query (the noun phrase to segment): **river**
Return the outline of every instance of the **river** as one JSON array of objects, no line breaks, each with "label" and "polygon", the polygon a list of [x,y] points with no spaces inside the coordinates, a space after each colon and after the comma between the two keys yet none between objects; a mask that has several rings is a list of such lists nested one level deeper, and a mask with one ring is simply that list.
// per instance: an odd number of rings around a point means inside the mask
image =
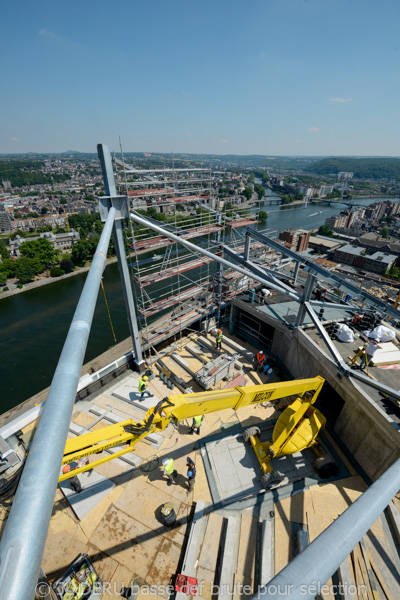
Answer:
[{"label": "river", "polygon": [[[1,412],[8,410],[50,385],[66,335],[86,277],[85,273],[0,300],[0,350]],[[268,220],[266,224],[256,226],[260,232],[270,229],[278,231],[289,228],[317,228],[330,216],[339,212],[345,207],[339,206],[330,207],[310,205],[306,208],[288,209],[280,209],[278,205],[260,207],[268,213]],[[104,275],[104,285],[117,341],[121,341],[129,335],[128,326],[117,264],[111,264],[106,269]],[[85,363],[110,348],[114,343],[102,292],[100,290],[85,358]],[[357,202],[367,205],[377,200],[366,199]],[[157,286],[149,286],[148,291],[154,290]]]}]

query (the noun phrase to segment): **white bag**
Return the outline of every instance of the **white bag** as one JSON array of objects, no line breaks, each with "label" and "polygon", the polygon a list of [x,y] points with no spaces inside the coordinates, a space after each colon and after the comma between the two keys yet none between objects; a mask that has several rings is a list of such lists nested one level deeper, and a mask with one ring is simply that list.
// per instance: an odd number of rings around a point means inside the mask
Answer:
[{"label": "white bag", "polygon": [[345,324],[341,324],[337,333],[337,337],[340,341],[345,342],[353,342],[354,340],[354,334],[352,330]]}]

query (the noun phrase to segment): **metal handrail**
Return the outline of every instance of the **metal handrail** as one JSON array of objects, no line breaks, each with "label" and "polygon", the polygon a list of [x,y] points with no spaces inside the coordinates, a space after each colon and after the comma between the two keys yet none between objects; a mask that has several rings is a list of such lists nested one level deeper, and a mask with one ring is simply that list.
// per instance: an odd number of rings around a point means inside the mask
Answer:
[{"label": "metal handrail", "polygon": [[252,600],[275,600],[282,598],[293,600],[312,600],[318,595],[322,587],[336,571],[386,507],[398,491],[400,487],[400,458],[383,474],[340,516],[308,546],[271,580],[262,587],[260,591]]},{"label": "metal handrail", "polygon": [[0,544],[0,587],[2,600],[30,600],[34,598],[52,510],[63,455],[81,371],[101,280],[106,261],[107,251],[115,218],[116,209],[111,207],[101,236],[64,345],[26,462]]}]

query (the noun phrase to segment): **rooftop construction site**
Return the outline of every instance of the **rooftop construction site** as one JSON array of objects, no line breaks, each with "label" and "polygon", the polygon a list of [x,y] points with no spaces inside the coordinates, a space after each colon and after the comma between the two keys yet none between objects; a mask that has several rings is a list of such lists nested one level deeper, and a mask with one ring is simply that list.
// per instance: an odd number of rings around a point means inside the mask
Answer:
[{"label": "rooftop construction site", "polygon": [[[0,587],[3,600],[72,600],[104,598],[229,600],[257,599],[394,600],[400,596],[400,311],[377,297],[277,242],[275,232],[259,227],[253,205],[233,206],[212,195],[212,182],[219,174],[206,168],[137,169],[99,143],[98,150],[106,195],[97,199],[104,228],[50,387],[0,418],[0,492],[2,527],[0,546]],[[86,347],[111,235],[115,244],[121,278],[121,301],[125,306],[131,337],[84,365]]]}]

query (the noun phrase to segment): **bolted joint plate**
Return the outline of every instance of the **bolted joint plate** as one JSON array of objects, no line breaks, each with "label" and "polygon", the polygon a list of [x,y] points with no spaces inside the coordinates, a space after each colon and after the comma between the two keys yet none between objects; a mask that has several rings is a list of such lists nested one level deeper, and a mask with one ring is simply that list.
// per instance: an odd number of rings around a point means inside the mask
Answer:
[{"label": "bolted joint plate", "polygon": [[127,196],[121,196],[103,196],[98,198],[99,204],[99,209],[101,221],[105,222],[107,218],[109,210],[112,206],[116,209],[115,220],[121,220],[127,218],[129,214],[128,209],[128,200]]}]

